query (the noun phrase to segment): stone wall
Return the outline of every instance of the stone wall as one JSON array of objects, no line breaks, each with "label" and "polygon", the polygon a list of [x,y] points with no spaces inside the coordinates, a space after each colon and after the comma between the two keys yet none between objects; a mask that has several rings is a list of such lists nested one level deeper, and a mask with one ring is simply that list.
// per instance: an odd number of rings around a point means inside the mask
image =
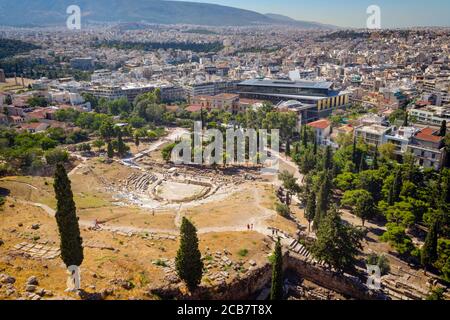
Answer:
[{"label": "stone wall", "polygon": [[[156,295],[164,299],[194,300],[201,299],[226,300],[244,300],[255,299],[257,294],[265,288],[270,286],[272,269],[270,262],[265,265],[248,272],[239,279],[235,279],[230,283],[212,287],[199,287],[196,291],[189,295],[184,293],[180,285],[172,285],[164,287],[150,289],[148,293]],[[374,293],[368,290],[366,286],[356,281],[352,278],[325,269],[306,262],[303,259],[287,254],[284,257],[284,269],[296,272],[299,276],[327,289],[332,290],[350,298],[364,300],[383,299],[383,296]]]}]

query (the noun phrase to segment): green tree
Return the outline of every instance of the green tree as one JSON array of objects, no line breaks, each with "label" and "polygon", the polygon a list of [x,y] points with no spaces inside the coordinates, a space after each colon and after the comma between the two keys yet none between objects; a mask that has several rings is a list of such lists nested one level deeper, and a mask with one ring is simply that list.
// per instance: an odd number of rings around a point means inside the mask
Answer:
[{"label": "green tree", "polygon": [[134,142],[136,147],[139,147],[140,143],[139,135],[136,134],[134,138]]},{"label": "green tree", "polygon": [[313,190],[311,190],[308,194],[306,202],[305,210],[304,211],[304,215],[308,222],[308,230],[310,233],[311,229],[311,223],[314,219],[316,212],[316,196]]},{"label": "green tree", "polygon": [[377,170],[378,168],[378,153],[379,153],[378,149],[378,145],[376,145],[376,147],[374,151],[373,159],[372,164],[372,168],[373,170]]},{"label": "green tree", "polygon": [[283,261],[282,250],[280,240],[279,238],[276,243],[275,248],[273,255],[272,270],[272,277],[271,292],[270,296],[271,300],[281,300],[284,294],[283,289]]},{"label": "green tree", "polygon": [[117,141],[117,151],[120,157],[121,157],[125,156],[129,149],[127,145],[123,142],[122,133],[121,131],[118,132]]},{"label": "green tree", "polygon": [[55,215],[58,227],[60,238],[61,257],[67,267],[74,265],[79,266],[81,265],[84,257],[83,252],[82,240],[79,227],[75,204],[71,188],[71,184],[64,167],[60,162],[56,168],[54,179],[54,188],[57,204],[56,214]]},{"label": "green tree", "polygon": [[275,209],[277,213],[281,216],[285,218],[289,218],[291,214],[291,212],[289,206],[285,204],[281,203],[276,203],[276,207]]},{"label": "green tree", "polygon": [[325,152],[323,164],[324,168],[324,170],[331,170],[333,165],[332,158],[333,157],[332,152],[331,146],[327,146]]},{"label": "green tree", "polygon": [[190,291],[194,289],[200,284],[203,270],[203,263],[201,259],[201,253],[198,246],[198,242],[197,231],[195,227],[187,218],[183,217],[183,218],[180,230],[180,246],[177,252],[175,262],[178,275],[186,284]]},{"label": "green tree", "polygon": [[111,142],[108,142],[107,145],[107,156],[110,160],[111,159],[114,157],[114,150]]},{"label": "green tree", "polygon": [[365,226],[365,221],[373,217],[375,213],[375,207],[373,198],[369,192],[365,190],[360,189],[356,190],[346,191],[343,196],[342,200],[342,204],[344,205],[353,207],[354,212],[362,221],[362,225]]},{"label": "green tree", "polygon": [[421,251],[421,262],[424,268],[431,267],[437,259],[438,257],[437,249],[438,245],[438,221],[436,220],[432,225],[428,233],[423,247]]},{"label": "green tree", "polygon": [[170,161],[171,157],[172,151],[175,147],[177,144],[178,143],[173,143],[163,147],[163,148],[161,152],[162,153],[162,157],[166,162]]},{"label": "green tree", "polygon": [[443,120],[441,124],[439,135],[441,137],[445,137],[447,133],[447,124],[446,120]]},{"label": "green tree", "polygon": [[393,183],[389,192],[388,203],[392,206],[395,202],[399,201],[400,194],[402,189],[403,180],[402,179],[402,171],[400,167],[396,172],[395,177]]},{"label": "green tree", "polygon": [[323,260],[340,271],[353,270],[357,260],[356,257],[362,247],[361,242],[363,235],[361,231],[351,226],[346,224],[342,221],[336,208],[332,208],[322,220],[316,233],[317,239],[312,246],[311,249],[312,254],[319,260]]},{"label": "green tree", "polygon": [[8,106],[13,104],[13,101],[11,95],[7,95],[5,99],[5,104]]},{"label": "green tree", "polygon": [[67,151],[59,149],[53,149],[46,151],[44,155],[47,163],[47,164],[51,165],[55,165],[59,163],[66,162],[68,161],[69,157]]},{"label": "green tree", "polygon": [[314,224],[313,226],[316,231],[319,227],[320,223],[329,208],[329,203],[331,199],[331,185],[328,172],[323,172],[323,180],[320,186],[319,191],[317,195],[316,206],[316,211],[314,219]]},{"label": "green tree", "polygon": [[290,141],[291,140],[287,139],[286,146],[286,155],[289,156],[291,155],[291,152]]},{"label": "green tree", "polygon": [[394,223],[388,223],[386,226],[387,230],[380,238],[381,241],[387,242],[395,248],[397,252],[401,255],[410,255],[415,248],[413,243],[410,237],[405,233],[405,228]]},{"label": "green tree", "polygon": [[102,137],[103,138],[108,141],[113,137],[115,132],[114,125],[110,119],[107,119],[101,123],[99,130]]},{"label": "green tree", "polygon": [[105,145],[105,141],[101,139],[98,139],[93,142],[93,146],[98,149],[100,149]]},{"label": "green tree", "polygon": [[288,197],[287,202],[290,203],[290,194],[296,194],[300,192],[300,188],[296,181],[296,180],[293,174],[292,174],[287,171],[284,171],[280,173],[278,178],[282,181],[283,185],[283,186],[288,192]]}]

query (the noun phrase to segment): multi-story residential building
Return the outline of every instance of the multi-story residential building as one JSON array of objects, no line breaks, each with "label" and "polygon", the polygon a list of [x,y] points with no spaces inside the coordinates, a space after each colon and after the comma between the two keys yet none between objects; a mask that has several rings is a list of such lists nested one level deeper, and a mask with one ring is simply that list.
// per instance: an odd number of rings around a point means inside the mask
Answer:
[{"label": "multi-story residential building", "polygon": [[332,122],[327,119],[320,119],[320,120],[307,124],[307,126],[312,128],[315,132],[315,138],[318,144],[322,145],[326,143],[324,142],[329,139],[331,132],[331,123]]},{"label": "multi-story residential building", "polygon": [[409,143],[411,139],[411,138],[420,130],[414,127],[401,127],[396,130],[395,129],[392,133],[385,136],[385,142],[393,144],[395,146],[395,150],[394,151],[397,155],[401,155],[407,152]]},{"label": "multi-story residential building", "polygon": [[362,138],[365,143],[372,145],[377,145],[379,146],[386,143],[386,136],[393,131],[393,127],[388,127],[380,125],[375,124],[371,125],[365,125],[355,128],[354,134],[357,139]]},{"label": "multi-story residential building", "polygon": [[414,108],[409,111],[409,116],[413,118],[418,122],[431,125],[439,126],[444,120],[450,123],[450,106],[441,107],[435,106],[425,106],[421,108]]},{"label": "multi-story residential building", "polygon": [[93,86],[83,91],[93,94],[95,97],[100,98],[105,98],[109,100],[113,100],[121,98],[126,97],[126,96],[123,92],[121,87],[117,85],[103,85],[99,86]]},{"label": "multi-story residential building", "polygon": [[408,146],[408,151],[411,152],[416,159],[417,164],[426,168],[433,168],[439,170],[444,163],[445,157],[444,138],[437,135],[438,131],[428,127],[423,129],[413,136]]}]

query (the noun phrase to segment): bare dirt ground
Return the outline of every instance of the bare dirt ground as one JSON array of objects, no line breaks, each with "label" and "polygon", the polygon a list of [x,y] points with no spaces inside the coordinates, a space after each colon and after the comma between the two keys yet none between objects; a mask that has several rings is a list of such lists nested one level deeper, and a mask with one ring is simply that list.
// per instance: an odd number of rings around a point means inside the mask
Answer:
[{"label": "bare dirt ground", "polygon": [[[173,274],[173,262],[178,246],[178,230],[182,215],[191,218],[198,229],[201,249],[208,267],[204,279],[205,285],[229,281],[240,273],[267,261],[267,256],[271,250],[271,243],[265,236],[270,233],[268,226],[275,226],[294,232],[293,222],[277,216],[274,210],[275,199],[272,185],[265,182],[242,183],[234,187],[230,182],[209,198],[180,205],[162,206],[156,209],[130,203],[119,196],[118,191],[124,192],[124,185],[131,174],[143,172],[118,160],[108,164],[100,158],[85,159],[69,173],[85,248],[85,258],[82,265],[82,285],[88,293],[101,293],[111,299],[142,298],[155,299],[146,295],[149,286],[157,286],[168,282]],[[16,282],[12,288],[0,287],[0,299],[32,298],[31,294],[25,292],[26,282],[31,275],[39,279],[38,289],[50,290],[52,294],[43,298],[79,298],[64,291],[66,284],[66,271],[60,258],[39,260],[17,253],[14,247],[23,242],[40,246],[59,247],[59,239],[54,214],[55,204],[52,178],[21,176],[0,179],[0,188],[8,195],[6,204],[0,214],[0,238],[4,243],[0,248],[0,273],[7,274],[15,278]],[[141,158],[160,162],[160,150],[169,140],[139,147]],[[92,230],[95,219],[101,223],[101,229],[97,231]],[[223,254],[232,262],[224,265],[222,259]],[[169,192],[178,193],[177,187]],[[253,231],[247,230],[252,223]]]},{"label": "bare dirt ground", "polygon": [[[142,298],[155,299],[146,295],[148,287],[166,284],[173,280],[173,262],[178,246],[178,235],[181,218],[185,216],[192,220],[198,229],[200,246],[208,269],[203,281],[206,285],[229,281],[254,265],[265,263],[273,243],[266,237],[273,232],[268,228],[276,228],[294,236],[298,230],[296,223],[277,215],[274,209],[276,201],[275,190],[282,184],[276,176],[253,180],[246,180],[242,171],[231,173],[224,171],[211,172],[182,168],[177,169],[178,174],[210,181],[219,188],[205,199],[173,204],[151,199],[151,182],[141,191],[126,186],[131,176],[148,174],[159,179],[172,179],[165,175],[168,166],[161,159],[161,148],[182,132],[175,130],[162,140],[142,145],[132,151],[139,152],[128,161],[117,160],[107,164],[102,158],[85,158],[69,173],[85,246],[85,259],[82,266],[82,284],[86,291],[93,293],[103,293],[111,299]],[[60,258],[49,260],[35,260],[23,255],[14,254],[14,246],[24,242],[55,247],[60,246],[54,214],[55,204],[52,178],[23,176],[0,178],[0,190],[7,195],[7,202],[0,214],[0,238],[4,243],[0,248],[0,272],[17,278],[13,290],[4,287],[0,288],[0,299],[30,298],[25,292],[25,281],[32,275],[39,278],[39,287],[52,291],[54,298],[79,298],[65,292],[66,274]],[[415,270],[390,253],[390,246],[378,240],[384,229],[368,221],[369,234],[364,242],[364,255],[372,252],[386,254],[391,264],[391,274],[423,288],[427,279],[420,270]],[[294,174],[301,185],[303,178],[292,161],[280,155],[280,170],[287,170]],[[307,229],[307,222],[295,199],[291,208],[297,221]],[[186,194],[172,180],[165,192],[176,198]],[[361,221],[345,210],[342,218],[352,224],[360,226]],[[91,230],[95,220],[101,222],[101,229],[96,231]],[[224,255],[232,262],[223,264]],[[37,230],[31,227],[38,224]]]}]

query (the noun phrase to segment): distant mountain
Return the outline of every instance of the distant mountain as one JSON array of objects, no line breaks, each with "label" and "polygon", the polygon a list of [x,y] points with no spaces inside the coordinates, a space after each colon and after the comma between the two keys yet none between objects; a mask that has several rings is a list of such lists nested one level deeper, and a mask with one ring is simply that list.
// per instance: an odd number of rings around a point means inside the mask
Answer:
[{"label": "distant mountain", "polygon": [[315,28],[324,29],[338,29],[338,27],[331,25],[323,24],[315,22],[296,20],[287,16],[279,14],[268,13],[264,15],[269,18],[273,21],[278,23],[279,24],[284,24],[289,25],[306,28],[307,29]]},{"label": "distant mountain", "polygon": [[65,26],[67,17],[66,10],[68,6],[76,4],[81,8],[82,18],[82,23],[144,23],[171,24],[186,24],[216,26],[244,26],[251,25],[290,24],[305,28],[324,28],[324,26],[316,23],[291,20],[285,21],[286,17],[275,15],[265,15],[251,11],[213,4],[175,1],[149,0],[20,0],[0,0],[0,25],[15,26]]}]

